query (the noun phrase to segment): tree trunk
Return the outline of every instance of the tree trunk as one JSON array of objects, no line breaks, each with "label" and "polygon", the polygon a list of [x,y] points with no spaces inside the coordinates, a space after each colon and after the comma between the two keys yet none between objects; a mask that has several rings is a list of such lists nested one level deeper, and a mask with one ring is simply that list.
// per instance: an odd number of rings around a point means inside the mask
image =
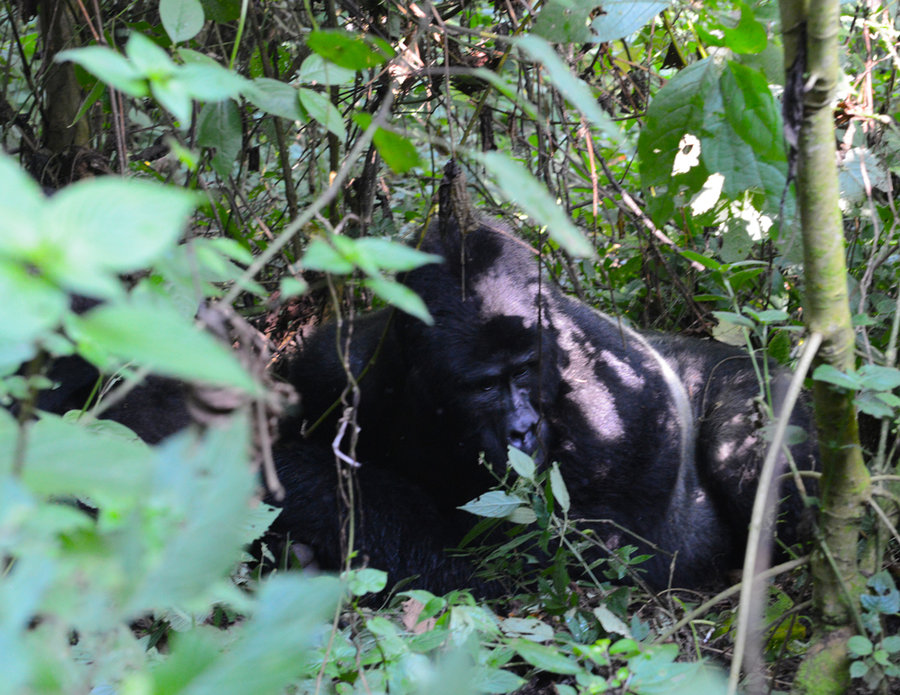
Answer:
[{"label": "tree trunk", "polygon": [[[854,347],[855,339],[848,303],[842,220],[838,205],[838,184],[831,100],[838,77],[839,0],[780,0],[785,49],[785,66],[798,65],[797,77],[802,73],[802,112],[796,146],[798,154],[798,196],[801,215],[806,291],[805,320],[810,331],[822,333],[824,340],[817,359],[847,373],[855,369]],[[820,543],[812,558],[816,622],[813,642],[794,682],[794,693],[844,693],[849,681],[849,660],[846,643],[855,631],[859,592],[865,587],[857,562],[857,543],[870,483],[860,450],[853,393],[837,391],[823,382],[814,382],[813,395],[822,462],[820,530]],[[793,69],[788,69],[788,90]]]}]

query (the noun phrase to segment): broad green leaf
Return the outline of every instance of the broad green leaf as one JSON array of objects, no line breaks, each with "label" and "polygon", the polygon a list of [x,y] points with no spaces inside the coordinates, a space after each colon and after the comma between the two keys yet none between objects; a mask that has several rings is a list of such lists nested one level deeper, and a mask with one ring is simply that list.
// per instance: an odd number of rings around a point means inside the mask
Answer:
[{"label": "broad green leaf", "polygon": [[525,679],[509,671],[488,666],[475,666],[472,675],[471,683],[474,688],[473,692],[486,693],[511,693],[520,689],[526,684]]},{"label": "broad green leaf", "polygon": [[141,74],[151,80],[161,80],[175,73],[176,66],[166,51],[150,39],[139,32],[132,32],[125,46],[126,55]]},{"label": "broad green leaf", "polygon": [[549,476],[554,499],[559,506],[564,512],[568,512],[570,505],[570,500],[568,491],[561,473],[559,469],[559,464],[554,462],[551,468]]},{"label": "broad green leaf", "polygon": [[80,65],[86,70],[114,88],[133,97],[145,97],[149,92],[144,73],[128,60],[109,48],[98,46],[89,46],[84,48],[64,50],[54,56],[54,61],[59,62],[71,61]]},{"label": "broad green leaf", "polygon": [[370,568],[351,570],[345,578],[348,588],[353,596],[362,596],[369,593],[377,593],[383,590],[387,583],[387,573],[381,570]]},{"label": "broad green leaf", "polygon": [[757,323],[766,324],[779,323],[788,320],[790,315],[786,312],[782,310],[770,310],[756,311],[749,307],[743,307],[742,311],[752,317]]},{"label": "broad green leaf", "polygon": [[309,243],[300,264],[306,269],[334,274],[343,275],[353,272],[355,266],[340,254],[334,247],[321,237],[316,237]]},{"label": "broad green leaf", "polygon": [[199,200],[195,195],[179,189],[143,181],[105,177],[78,183],[67,187],[54,196],[45,207],[42,217],[43,247],[32,258],[33,262],[66,287],[89,294],[109,296],[110,286],[101,283],[112,273],[127,272],[145,267],[178,239],[189,215]]},{"label": "broad green leaf", "polygon": [[688,200],[701,189],[709,175],[701,159],[695,167],[674,172],[675,157],[683,154],[684,138],[688,136],[700,137],[706,121],[708,92],[715,90],[722,68],[721,63],[709,58],[696,62],[673,76],[656,94],[647,109],[645,126],[640,132],[638,147],[642,188],[647,192],[648,209],[654,221],[661,224],[672,216],[676,196],[681,195]]},{"label": "broad green leaf", "polygon": [[438,255],[423,252],[401,243],[391,241],[385,238],[371,237],[365,237],[356,241],[356,246],[364,250],[374,261],[378,268],[389,271],[409,271],[427,264],[443,262],[443,258]]},{"label": "broad green leaf", "polygon": [[867,389],[890,392],[900,387],[900,371],[896,368],[877,365],[865,365],[858,370],[858,375],[861,380],[862,387]]},{"label": "broad green leaf", "polygon": [[282,279],[279,286],[280,297],[284,299],[304,294],[308,289],[308,284],[303,280],[290,276],[283,278]]},{"label": "broad green leaf", "polygon": [[786,169],[781,130],[780,111],[763,76],[749,68],[713,57],[697,62],[675,75],[656,95],[648,108],[646,124],[640,135],[638,146],[642,185],[648,193],[648,208],[654,221],[661,222],[672,216],[676,199],[690,200],[703,188],[712,172],[723,176],[722,193],[726,200],[742,199],[748,190],[763,192],[768,209],[777,209],[783,191]]},{"label": "broad green leaf", "polygon": [[626,38],[639,30],[657,15],[666,9],[670,3],[666,1],[650,0],[605,0],[602,4],[603,11],[592,20],[590,25],[591,39],[594,43],[603,43]]},{"label": "broad green leaf", "polygon": [[593,613],[607,633],[613,633],[621,635],[625,637],[631,637],[631,632],[627,625],[605,605],[599,605],[593,609]]},{"label": "broad green leaf", "polygon": [[364,280],[362,284],[371,289],[383,300],[420,320],[427,325],[433,325],[434,321],[422,299],[412,290],[396,281],[371,275]]},{"label": "broad green leaf", "polygon": [[356,71],[375,67],[394,57],[394,50],[387,42],[377,37],[359,35],[341,30],[318,30],[311,33],[307,39],[307,44],[310,49],[332,63],[344,68]]},{"label": "broad green leaf", "polygon": [[516,45],[523,50],[533,59],[543,65],[554,87],[592,124],[606,137],[623,149],[627,148],[627,144],[618,127],[601,108],[591,90],[586,84],[571,72],[569,68],[556,53],[551,45],[536,35],[527,35],[517,40]]},{"label": "broad green leaf", "polygon": [[256,78],[244,91],[246,98],[263,111],[290,120],[303,120],[303,115],[301,111],[296,89],[290,85],[270,78]]},{"label": "broad green leaf", "polygon": [[[0,301],[0,346],[20,343],[24,346],[31,346],[59,324],[69,305],[68,295],[39,276],[34,275],[25,265],[12,262],[0,258],[0,297],[15,298],[15,301]],[[26,348],[25,352],[33,351]],[[0,357],[0,367],[3,361]]]},{"label": "broad green leaf", "polygon": [[858,375],[854,374],[846,374],[827,364],[821,364],[815,370],[813,374],[813,379],[820,381],[826,382],[844,389],[853,391],[858,390],[863,386]]},{"label": "broad green leaf", "polygon": [[378,128],[372,138],[378,152],[390,168],[397,173],[403,173],[420,164],[418,152],[412,142],[404,136],[383,128]]},{"label": "broad green leaf", "polygon": [[120,510],[134,504],[147,492],[151,477],[151,449],[141,442],[105,436],[82,426],[51,415],[46,416],[29,426],[23,478],[28,488],[39,494],[64,498],[74,496],[84,497],[105,508]]},{"label": "broad green leaf", "polygon": [[[395,171],[399,173],[405,172],[420,163],[419,157],[414,145],[405,137],[386,129],[378,127],[373,137],[373,141],[379,153],[388,165]],[[366,129],[370,127],[372,119],[371,114],[360,112],[353,115],[353,119],[361,128]]]},{"label": "broad green leaf", "polygon": [[533,27],[533,33],[552,43],[586,43],[592,41],[592,34],[590,30],[590,15],[600,4],[595,0],[549,0],[542,5]]},{"label": "broad green leaf", "polygon": [[536,643],[519,637],[510,644],[523,659],[540,670],[552,673],[567,675],[577,674],[583,670],[577,662],[569,656],[562,653],[559,648]]},{"label": "broad green leaf", "polygon": [[768,44],[765,27],[755,18],[752,7],[739,1],[735,4],[740,8],[740,19],[736,25],[730,26],[716,20],[714,13],[708,13],[706,23],[696,25],[698,33],[707,45],[727,47],[735,53],[740,54],[756,54],[762,52]]},{"label": "broad green leaf", "polygon": [[199,0],[160,0],[159,7],[160,18],[167,33],[173,43],[179,43],[191,39],[203,28],[204,16],[203,8]]},{"label": "broad green leaf", "polygon": [[150,84],[151,93],[158,103],[173,115],[183,129],[190,125],[192,114],[192,99],[185,85],[176,78],[165,76],[157,79],[151,79]]},{"label": "broad green leaf", "polygon": [[227,576],[228,571],[240,558],[242,542],[246,535],[245,527],[250,517],[250,502],[256,486],[255,476],[249,466],[250,434],[246,418],[235,417],[225,426],[208,428],[202,438],[188,430],[167,440],[154,450],[157,460],[153,468],[152,498],[155,506],[171,510],[167,519],[157,521],[168,526],[160,544],[147,544],[142,554],[139,578],[122,611],[127,615],[140,615],[149,609],[157,610],[189,602],[209,594],[210,587]]},{"label": "broad green leaf", "polygon": [[[236,629],[234,641],[223,651],[220,643],[213,647],[194,644],[203,637],[196,630],[173,638],[172,654],[153,668],[154,692],[176,692],[182,695],[276,695],[283,692],[297,677],[304,661],[300,658],[321,634],[317,627],[333,613],[341,592],[341,584],[332,577],[306,577],[296,573],[279,573],[263,582],[251,617]],[[248,668],[249,663],[264,667]]]},{"label": "broad green leaf", "polygon": [[179,68],[175,76],[178,82],[182,84],[185,91],[194,99],[201,102],[213,102],[236,97],[249,87],[250,82],[241,76],[215,63],[211,65],[194,63]]},{"label": "broad green leaf", "polygon": [[350,83],[355,79],[356,71],[341,67],[324,59],[320,54],[312,53],[302,63],[297,79],[301,84],[320,85],[342,85]]},{"label": "broad green leaf", "polygon": [[206,104],[201,111],[198,120],[197,144],[203,147],[215,148],[215,154],[211,163],[218,174],[225,179],[230,175],[241,150],[243,139],[241,115],[237,105],[232,99],[220,102]]},{"label": "broad green leaf", "polygon": [[531,456],[512,446],[508,446],[508,462],[510,467],[521,477],[530,481],[534,480],[535,464]]},{"label": "broad green leaf", "polygon": [[697,262],[707,268],[715,270],[720,269],[723,265],[715,259],[700,254],[691,250],[681,250],[681,255],[689,260]]},{"label": "broad green leaf", "polygon": [[99,306],[78,317],[69,317],[80,350],[88,350],[90,354],[110,356],[126,361],[134,361],[162,375],[234,387],[253,393],[258,392],[258,387],[231,351],[209,334],[202,331],[169,306],[129,302],[116,302]]},{"label": "broad green leaf", "polygon": [[869,639],[861,635],[855,635],[850,637],[847,643],[848,648],[854,656],[867,656],[873,652],[873,644]]},{"label": "broad green leaf", "polygon": [[46,199],[37,183],[11,158],[0,153],[0,232],[0,256],[21,258],[38,245],[40,239],[41,227],[40,211],[46,203]]},{"label": "broad green leaf", "polygon": [[718,320],[744,327],[751,330],[755,328],[755,324],[750,318],[734,312],[714,311],[712,313]]},{"label": "broad green leaf", "polygon": [[458,508],[479,516],[494,518],[503,518],[512,513],[515,509],[524,504],[524,500],[520,498],[502,491],[493,490],[483,494]]},{"label": "broad green leaf", "polygon": [[594,253],[593,247],[572,222],[561,206],[521,163],[498,151],[473,154],[485,167],[504,198],[518,205],[539,224],[546,227],[547,233],[570,254],[581,257],[592,257]]},{"label": "broad green leaf", "polygon": [[218,23],[224,23],[236,20],[240,17],[242,0],[200,0],[202,6],[206,17],[211,20]]},{"label": "broad green leaf", "polygon": [[502,631],[507,635],[511,637],[521,637],[534,642],[548,642],[552,640],[554,636],[553,628],[547,623],[537,618],[506,618],[501,620],[500,625]]},{"label": "broad green leaf", "polygon": [[301,105],[306,110],[310,117],[322,125],[329,131],[342,140],[346,139],[346,131],[341,114],[331,102],[326,94],[301,87],[298,92]]}]

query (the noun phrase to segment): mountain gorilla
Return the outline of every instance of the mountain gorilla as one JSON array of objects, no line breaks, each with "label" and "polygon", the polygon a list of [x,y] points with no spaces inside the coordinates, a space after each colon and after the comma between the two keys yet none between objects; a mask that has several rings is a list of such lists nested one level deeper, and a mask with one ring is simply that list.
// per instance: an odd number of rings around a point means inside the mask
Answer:
[{"label": "mountain gorilla", "polygon": [[[352,322],[349,363],[356,376],[368,369],[360,384],[358,457],[362,506],[356,547],[394,581],[418,573],[418,585],[439,592],[466,585],[493,592],[471,577],[472,569],[442,551],[462,539],[475,520],[456,508],[490,488],[494,476],[478,462],[480,452],[496,473],[505,467],[508,444],[533,454],[539,466],[558,461],[571,499],[569,517],[583,520],[610,549],[630,543],[654,556],[640,567],[651,587],[698,587],[719,581],[724,571],[740,565],[759,471],[767,445],[760,428],[766,423],[756,404],[760,391],[750,355],[736,348],[704,340],[639,333],[573,299],[542,280],[534,253],[498,226],[486,222],[462,235],[454,225],[428,231],[423,247],[446,261],[410,272],[403,282],[423,298],[434,319],[433,327],[401,312],[379,311]],[[299,391],[302,414],[282,426],[282,440],[291,442],[278,458],[288,491],[279,525],[335,566],[339,536],[335,501],[325,490],[337,481],[329,445],[335,434],[335,414],[301,442],[299,422],[314,423],[339,397],[346,380],[336,353],[337,331],[332,323],[311,335],[290,367],[290,379]],[[787,485],[783,540],[791,542],[801,504]],[[800,469],[816,466],[816,442],[810,437],[790,450]],[[771,366],[776,411],[788,374]],[[790,421],[812,434],[809,412],[802,404]]]}]

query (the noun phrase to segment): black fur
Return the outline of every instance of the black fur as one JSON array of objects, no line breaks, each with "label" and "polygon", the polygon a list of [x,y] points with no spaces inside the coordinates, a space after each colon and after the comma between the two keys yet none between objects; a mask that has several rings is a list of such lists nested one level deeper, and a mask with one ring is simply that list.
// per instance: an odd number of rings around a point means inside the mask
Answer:
[{"label": "black fur", "polygon": [[[447,557],[440,549],[459,540],[474,520],[461,517],[456,507],[488,489],[493,477],[477,461],[481,451],[494,469],[504,465],[508,443],[533,449],[540,465],[558,461],[571,497],[570,516],[594,527],[607,545],[637,544],[643,552],[661,548],[644,566],[649,584],[697,587],[713,583],[741,560],[759,468],[766,446],[753,403],[760,388],[747,353],[715,342],[638,333],[570,298],[541,279],[534,253],[500,229],[487,224],[467,234],[430,232],[423,247],[446,260],[409,273],[404,282],[424,299],[436,323],[430,327],[407,315],[380,311],[354,323],[350,364],[357,375],[378,352],[361,384],[359,457],[364,511],[357,547],[395,580],[407,573],[421,573],[424,585],[438,592],[474,582],[456,567],[442,575]],[[334,325],[323,328],[308,340],[291,368],[291,379],[301,395],[302,419],[311,423],[338,397],[346,379],[336,357]],[[308,494],[312,474],[293,471],[282,524],[298,539],[318,547],[332,546],[334,537],[319,530],[321,509]],[[792,449],[800,468],[815,466],[815,443],[812,438]],[[310,466],[296,448],[282,456],[282,471]],[[319,447],[334,438],[334,415],[311,436]],[[283,437],[301,448],[297,419],[283,427]],[[802,407],[792,421],[812,434],[809,413]],[[788,375],[776,369],[772,382],[776,400]],[[786,508],[792,529],[800,506],[794,495]],[[618,527],[624,527],[649,543],[637,540]]]}]

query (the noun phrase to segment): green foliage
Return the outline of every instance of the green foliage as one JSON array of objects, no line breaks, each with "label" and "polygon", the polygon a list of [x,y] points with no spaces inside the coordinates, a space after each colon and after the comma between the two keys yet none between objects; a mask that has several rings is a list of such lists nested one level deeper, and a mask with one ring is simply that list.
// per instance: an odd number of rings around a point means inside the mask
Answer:
[{"label": "green foliage", "polygon": [[[151,1],[116,7],[100,2],[105,43],[51,54],[41,26],[18,13],[2,29],[5,98],[16,118],[3,119],[4,142],[38,176],[55,167],[29,161],[29,143],[47,141],[53,125],[39,122],[49,103],[33,75],[46,75],[49,60],[72,61],[86,97],[63,121],[91,123],[90,148],[115,153],[118,132],[128,160],[113,167],[176,186],[106,178],[68,186],[49,199],[10,159],[0,158],[0,295],[16,299],[0,303],[0,396],[27,405],[47,379],[34,372],[47,358],[76,353],[131,380],[147,369],[258,393],[258,387],[229,351],[192,324],[200,300],[241,293],[240,312],[275,315],[270,294],[318,296],[322,272],[345,297],[377,298],[429,321],[423,305],[391,276],[432,260],[395,243],[431,218],[439,172],[450,155],[469,166],[469,194],[487,216],[504,215],[519,234],[541,241],[542,260],[555,280],[597,306],[642,326],[699,332],[762,350],[783,364],[796,357],[801,317],[801,261],[777,95],[782,90],[781,34],[775,5],[726,0],[668,9],[665,2],[551,0],[528,10],[489,2],[434,7],[440,18],[382,2],[330,17],[322,4],[246,5],[239,0]],[[560,673],[553,686],[563,694],[607,690],[713,692],[720,686],[705,666],[677,661],[670,645],[651,644],[660,626],[676,619],[636,591],[612,585],[640,567],[632,546],[592,565],[592,540],[564,517],[569,499],[558,468],[539,471],[522,452],[510,452],[513,482],[466,507],[520,527],[498,548],[477,550],[495,572],[524,577],[533,566],[532,545],[553,562],[535,581],[522,616],[501,618],[465,593],[442,598],[410,591],[434,626],[416,635],[391,606],[375,613],[352,602],[382,588],[383,576],[365,571],[346,577],[351,604],[334,636],[320,622],[337,600],[337,585],[276,576],[239,594],[223,579],[241,556],[240,545],[270,520],[251,520],[243,416],[204,437],[186,435],[154,451],[86,415],[19,422],[0,410],[0,543],[9,568],[0,581],[0,691],[84,692],[92,687],[145,692],[315,691],[318,673],[333,692],[513,692],[536,667]],[[897,274],[892,176],[900,172],[898,137],[889,125],[895,90],[894,35],[878,15],[845,3],[843,70],[861,92],[842,87],[835,110],[844,150],[840,181],[861,366],[850,375],[817,370],[816,378],[856,392],[858,409],[897,425],[894,316]],[[896,640],[874,629],[881,618],[894,615],[895,590],[878,574],[864,608],[869,633],[853,640],[856,682],[876,688],[897,664]],[[766,616],[774,625],[767,654],[802,651],[803,629],[788,617],[801,599],[773,590]],[[67,307],[74,291],[106,302],[77,317]],[[728,650],[728,608],[713,616],[718,649]],[[389,93],[394,102],[367,144],[360,140]],[[59,500],[77,497],[100,507],[98,520]],[[678,636],[701,653],[711,645],[687,630]],[[142,153],[160,140],[172,153],[161,161]],[[127,626],[145,614],[156,619],[148,635]],[[212,615],[225,616],[225,631],[201,623]],[[88,42],[92,32],[78,25],[70,34]],[[191,239],[176,246],[192,213]]]}]

